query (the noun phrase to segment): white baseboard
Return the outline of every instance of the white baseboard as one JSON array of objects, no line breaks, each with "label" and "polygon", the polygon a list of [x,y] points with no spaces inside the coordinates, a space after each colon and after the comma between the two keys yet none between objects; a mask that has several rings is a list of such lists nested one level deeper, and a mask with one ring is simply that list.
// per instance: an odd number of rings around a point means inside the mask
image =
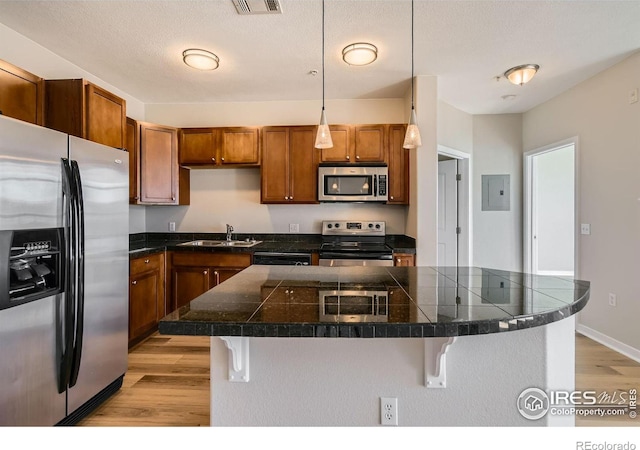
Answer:
[{"label": "white baseboard", "polygon": [[581,324],[576,324],[576,330],[577,332],[599,343],[640,363],[640,350],[623,343],[606,335]]}]

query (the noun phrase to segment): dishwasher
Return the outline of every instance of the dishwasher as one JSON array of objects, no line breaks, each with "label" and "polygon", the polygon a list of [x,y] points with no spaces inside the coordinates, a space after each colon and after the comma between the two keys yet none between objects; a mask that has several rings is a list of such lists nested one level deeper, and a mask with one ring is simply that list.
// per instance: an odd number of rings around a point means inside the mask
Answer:
[{"label": "dishwasher", "polygon": [[311,253],[299,253],[277,252],[255,252],[253,258],[253,265],[302,265],[306,266],[311,265],[312,258]]}]

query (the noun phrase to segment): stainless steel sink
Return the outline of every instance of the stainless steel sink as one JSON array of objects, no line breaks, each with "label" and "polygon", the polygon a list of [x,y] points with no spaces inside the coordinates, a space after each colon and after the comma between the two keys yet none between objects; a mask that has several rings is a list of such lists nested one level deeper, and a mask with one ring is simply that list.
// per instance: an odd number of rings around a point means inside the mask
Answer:
[{"label": "stainless steel sink", "polygon": [[225,241],[227,240],[197,240],[179,244],[181,246],[189,246],[212,247],[252,247],[258,244],[262,243],[262,241],[252,240],[245,241],[237,240]]}]

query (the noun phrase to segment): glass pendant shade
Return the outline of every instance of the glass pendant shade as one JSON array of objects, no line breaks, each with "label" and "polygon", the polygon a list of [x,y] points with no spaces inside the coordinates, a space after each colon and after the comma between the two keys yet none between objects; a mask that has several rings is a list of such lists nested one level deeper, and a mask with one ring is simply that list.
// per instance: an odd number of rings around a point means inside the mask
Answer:
[{"label": "glass pendant shade", "polygon": [[422,145],[421,140],[420,132],[417,125],[417,120],[415,110],[416,109],[412,108],[410,119],[406,132],[403,147],[409,149],[416,148]]},{"label": "glass pendant shade", "polygon": [[324,107],[321,114],[320,123],[318,127],[317,132],[315,144],[315,148],[323,149],[326,148],[332,148],[333,144],[330,131],[329,126],[327,122]]},{"label": "glass pendant shade", "polygon": [[537,72],[540,66],[533,64],[529,64],[512,68],[505,72],[505,77],[512,83],[516,85],[522,85],[530,81]]}]

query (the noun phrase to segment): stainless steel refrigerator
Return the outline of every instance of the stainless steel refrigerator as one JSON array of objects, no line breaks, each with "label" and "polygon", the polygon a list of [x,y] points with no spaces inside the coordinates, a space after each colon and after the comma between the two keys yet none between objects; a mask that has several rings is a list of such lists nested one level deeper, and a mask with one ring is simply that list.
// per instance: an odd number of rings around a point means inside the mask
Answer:
[{"label": "stainless steel refrigerator", "polygon": [[0,426],[39,426],[75,423],[120,388],[127,364],[128,294],[128,157],[126,152],[16,120],[0,116]]}]

